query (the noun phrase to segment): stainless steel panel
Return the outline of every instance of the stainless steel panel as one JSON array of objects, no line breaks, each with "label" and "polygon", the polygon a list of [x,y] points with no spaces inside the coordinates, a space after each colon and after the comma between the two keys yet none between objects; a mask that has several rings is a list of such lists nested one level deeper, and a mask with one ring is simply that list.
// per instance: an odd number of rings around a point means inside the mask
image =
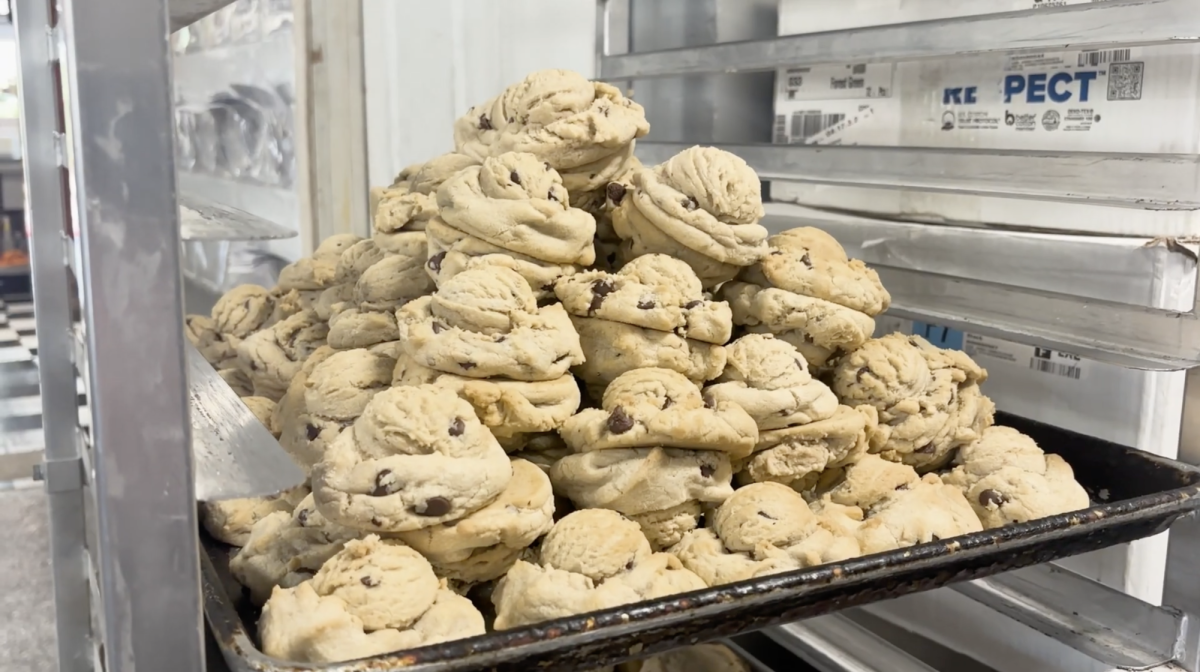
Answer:
[{"label": "stainless steel panel", "polygon": [[1049,564],[1019,570],[977,581],[953,585],[952,589],[1110,666],[1129,669],[1142,669],[1175,663],[1187,670],[1197,670],[1200,659],[1195,643],[1200,640],[1200,626],[1195,617],[1167,608],[1156,607],[1058,567]]},{"label": "stainless steel panel", "polygon": [[275,494],[305,481],[305,474],[202,356],[188,343],[186,351],[190,383],[189,394],[195,467],[195,497],[202,502]]},{"label": "stainless steel panel", "polygon": [[1015,50],[1079,49],[1119,44],[1127,46],[1200,41],[1200,5],[1194,0],[1129,0],[1088,4],[821,33],[612,56],[603,60],[600,77],[612,80],[651,77],[772,70],[783,65],[908,60]]},{"label": "stainless steel panel", "polygon": [[100,592],[103,602],[105,669],[109,672],[160,670],[199,672],[205,669],[199,582],[199,563],[181,301],[179,210],[176,199],[167,4],[157,0],[62,0],[70,115],[69,133],[77,227],[82,242],[81,275],[91,401]]},{"label": "stainless steel panel", "polygon": [[174,32],[193,23],[227,5],[231,4],[236,0],[171,0],[169,4],[170,8],[170,30]]},{"label": "stainless steel panel", "polygon": [[[834,185],[917,190],[987,196],[1006,196],[1163,210],[1200,210],[1200,157],[1193,155],[1147,154],[1115,154],[889,147],[790,145],[723,145],[719,146],[745,159],[764,180],[796,181]],[[637,155],[647,164],[658,164],[694,143],[638,142]]]},{"label": "stainless steel panel", "polygon": [[[55,139],[62,105],[52,72],[53,55],[47,33],[51,22],[49,0],[18,0],[12,4],[20,57],[20,92],[27,217],[31,257],[31,275],[36,309],[34,314],[40,355],[38,368],[45,460],[66,465],[79,459],[74,433],[77,422],[76,378],[71,355],[70,319],[71,288],[63,257],[62,238],[67,214]],[[60,672],[85,672],[92,669],[89,587],[85,571],[85,528],[83,491],[77,487],[48,493],[51,559],[54,579],[57,655]]]}]

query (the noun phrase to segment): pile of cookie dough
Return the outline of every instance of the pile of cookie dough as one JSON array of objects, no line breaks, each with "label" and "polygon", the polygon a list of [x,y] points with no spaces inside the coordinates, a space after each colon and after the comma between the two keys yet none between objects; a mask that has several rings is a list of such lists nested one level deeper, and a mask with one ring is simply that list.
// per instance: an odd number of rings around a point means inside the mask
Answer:
[{"label": "pile of cookie dough", "polygon": [[[891,301],[877,275],[817,228],[767,234],[758,176],[740,158],[715,148],[691,147],[659,166],[644,167],[633,156],[634,142],[649,131],[642,108],[612,87],[564,70],[534,73],[455,122],[455,152],[403,170],[392,185],[373,191],[373,236],[336,235],[284,270],[275,288],[239,286],[220,298],[210,316],[188,316],[187,336],[310,476],[308,484],[275,497],[206,504],[201,519],[212,537],[238,548],[229,566],[261,613],[258,627],[266,654],[299,662],[336,662],[476,635],[961,535],[1088,507],[1088,497],[1067,464],[1013,429],[993,426],[994,405],[979,389],[987,373],[967,356],[900,333],[873,339],[874,319]],[[641,665],[642,670],[694,668],[697,655],[721,669],[746,669],[720,649],[700,647]]]}]

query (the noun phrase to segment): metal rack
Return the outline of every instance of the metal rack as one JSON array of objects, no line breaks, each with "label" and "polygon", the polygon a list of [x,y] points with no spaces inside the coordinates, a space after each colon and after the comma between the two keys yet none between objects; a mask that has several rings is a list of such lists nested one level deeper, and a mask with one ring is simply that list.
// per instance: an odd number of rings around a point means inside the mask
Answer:
[{"label": "metal rack", "polygon": [[[1179,241],[1038,234],[959,226],[931,226],[818,211],[784,204],[770,204],[765,224],[771,231],[812,224],[831,232],[850,253],[872,264],[893,296],[891,314],[1065,351],[1120,366],[1167,371],[1200,366],[1200,311],[1196,246]],[[1195,0],[1128,0],[649,51],[614,53],[614,47],[636,32],[636,26],[610,24],[610,2],[599,0],[597,7],[597,77],[635,89],[643,79],[751,72],[825,63],[917,60],[993,52],[1175,43],[1200,40],[1200,3]],[[745,159],[763,179],[1037,199],[1165,210],[1200,209],[1200,156],[715,143]],[[1154,606],[1049,565],[955,586],[956,591],[1115,668],[1200,670],[1200,604],[1181,604],[1189,613]],[[894,669],[891,646],[862,636],[841,620],[826,618],[767,630],[768,634],[821,670]],[[637,153],[644,163],[654,164],[707,137],[688,137],[686,142],[638,142]],[[1172,534],[1190,536],[1177,546],[1188,547],[1197,527],[1184,522]],[[984,0],[965,0],[966,5],[988,11]],[[1180,459],[1196,459],[1185,445]]]},{"label": "metal rack", "polygon": [[[193,452],[224,423],[235,428],[248,417],[214,417],[196,391],[206,380],[188,374],[188,348],[182,335],[180,244],[183,239],[227,239],[233,230],[282,235],[271,223],[181,194],[174,170],[168,33],[228,3],[217,0],[14,0],[21,61],[22,116],[47,456],[39,471],[49,495],[60,667],[63,671],[206,670],[196,527]],[[1057,278],[1029,276],[1017,287],[985,265],[969,280],[937,279],[945,258],[931,255],[898,267],[890,256],[877,259],[900,311],[1135,365],[1166,369],[1200,365],[1200,328],[1197,324],[1195,249],[1148,248],[1144,253],[1089,240],[1087,254],[1125,265],[1140,281],[1103,300]],[[1178,41],[1178,35],[1200,35],[1200,3],[1195,0],[1121,0],[1059,12],[1026,13],[620,56],[607,54],[606,5],[601,1],[598,73],[608,79],[762,69],[780,64],[856,58],[903,59],[1016,48]],[[1184,207],[1200,205],[1196,157],[1095,156],[750,147],[733,147],[766,177],[996,193],[986,174],[1019,163],[1031,178],[1005,186],[1005,194]],[[1038,568],[960,587],[965,594],[1055,637],[1114,665],[1159,666],[1198,670],[1200,635],[1191,617]],[[858,645],[891,651],[837,616],[770,630],[770,637],[832,669],[869,669],[871,656],[847,651]],[[936,241],[907,240],[925,250],[979,240],[983,233],[962,229]],[[76,376],[84,378],[93,417],[89,431],[78,420]],[[1073,184],[1073,170],[1085,161],[1106,180],[1103,186]],[[638,147],[646,158],[675,148],[647,143]],[[1020,255],[1025,241],[1008,237],[997,243]],[[1178,283],[1182,293],[1163,293],[1152,281]],[[849,241],[860,222],[846,221],[839,237]]]}]

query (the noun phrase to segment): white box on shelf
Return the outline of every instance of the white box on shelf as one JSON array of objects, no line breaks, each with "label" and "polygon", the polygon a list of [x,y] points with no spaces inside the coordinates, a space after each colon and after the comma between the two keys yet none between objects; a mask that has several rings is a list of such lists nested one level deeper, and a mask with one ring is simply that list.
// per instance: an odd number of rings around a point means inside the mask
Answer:
[{"label": "white box on shelf", "polygon": [[[993,54],[900,63],[853,63],[782,68],[777,72],[775,142],[1020,150],[1200,154],[1200,48],[1197,44],[1013,54]],[[1122,235],[1179,236],[1200,234],[1200,213],[1189,211],[1157,211],[1053,201],[777,181],[772,186],[773,199],[815,207],[846,210],[927,222],[978,222],[995,225]],[[857,0],[836,6],[816,0],[782,0],[780,7],[780,33],[809,32],[982,14],[980,3],[969,1],[950,9],[943,3],[896,0]],[[1092,0],[1064,0],[1052,3],[1029,0],[1007,0],[990,3],[993,12],[1004,12],[1050,5],[1081,4]]]}]

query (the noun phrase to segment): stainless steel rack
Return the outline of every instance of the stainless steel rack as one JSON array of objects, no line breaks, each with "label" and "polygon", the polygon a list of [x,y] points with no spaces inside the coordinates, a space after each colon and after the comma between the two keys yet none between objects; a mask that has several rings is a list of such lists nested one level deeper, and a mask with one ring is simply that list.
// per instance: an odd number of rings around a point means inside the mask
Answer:
[{"label": "stainless steel rack", "polygon": [[[221,239],[253,227],[255,236],[281,235],[275,226],[181,194],[174,169],[168,34],[229,3],[225,0],[13,0],[21,61],[22,117],[46,448],[39,472],[49,495],[60,667],[64,672],[158,670],[200,672],[206,669],[196,529],[193,442],[203,431],[203,413],[188,413],[205,379],[188,375],[188,353],[182,331],[180,244],[183,239]],[[903,262],[859,241],[860,252],[882,268],[902,312],[1150,368],[1185,368],[1200,364],[1194,247],[1127,248],[1098,241],[1073,241],[1099,260],[1078,270],[1086,276],[1118,263],[1135,280],[1100,302],[1085,285],[1028,274],[1019,286],[990,266],[978,266],[971,280],[946,280],[938,245],[977,244],[992,234],[963,227],[921,244],[925,257]],[[600,3],[599,74],[610,79],[766,69],[785,63],[903,59],[1067,45],[1153,44],[1200,36],[1200,0],[1117,0],[1077,8],[626,55],[607,54],[606,3]],[[1196,158],[1050,155],[750,147],[733,147],[769,178],[935,189],[1192,209],[1200,202]],[[1113,665],[1196,671],[1199,636],[1192,616],[1148,604],[1042,567],[963,586],[963,593]],[[836,616],[771,630],[770,636],[825,669],[869,669],[873,659],[861,647],[891,650]],[[907,224],[877,223],[889,238],[915,247],[924,233]],[[93,416],[90,430],[80,424],[75,392],[77,374],[84,378]],[[850,244],[861,222],[804,214],[834,229]],[[996,186],[986,176],[1019,164],[1031,178]],[[1105,179],[1101,186],[1079,184],[1072,170],[1086,164]],[[1017,256],[1033,242],[1005,236],[1000,243]],[[888,669],[924,669],[897,654]],[[645,143],[645,156],[674,149]],[[1156,282],[1177,284],[1178,294],[1164,293]],[[1139,334],[1121,326],[1137,320]]]}]

